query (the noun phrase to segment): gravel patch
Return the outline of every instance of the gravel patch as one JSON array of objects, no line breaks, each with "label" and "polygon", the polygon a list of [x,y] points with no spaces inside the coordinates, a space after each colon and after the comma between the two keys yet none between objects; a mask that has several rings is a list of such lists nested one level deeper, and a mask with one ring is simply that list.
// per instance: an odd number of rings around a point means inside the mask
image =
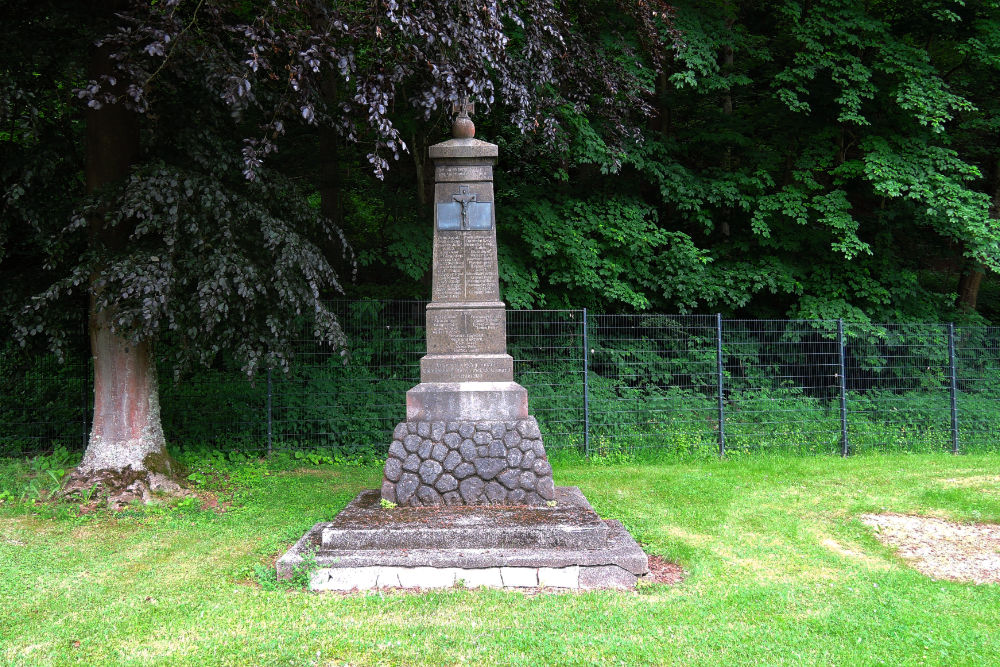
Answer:
[{"label": "gravel patch", "polygon": [[934,518],[888,514],[865,514],[860,519],[866,524],[874,528],[876,536],[882,543],[896,548],[900,556],[911,563],[915,569],[935,579],[969,582],[978,584],[1000,583],[1000,524],[962,524]]}]

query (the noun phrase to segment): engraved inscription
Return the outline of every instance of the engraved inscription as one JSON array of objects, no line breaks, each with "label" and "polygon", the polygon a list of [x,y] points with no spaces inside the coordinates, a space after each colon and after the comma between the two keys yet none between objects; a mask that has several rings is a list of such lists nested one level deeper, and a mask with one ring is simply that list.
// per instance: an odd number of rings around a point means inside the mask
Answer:
[{"label": "engraved inscription", "polygon": [[498,278],[498,271],[494,239],[491,233],[466,234],[464,263],[465,273],[465,296],[470,299],[477,300],[499,299]]},{"label": "engraved inscription", "polygon": [[505,355],[501,357],[453,356],[443,357],[424,357],[421,361],[421,381],[426,382],[485,381],[511,381],[513,377],[513,363],[511,357]]},{"label": "engraved inscription", "polygon": [[443,166],[438,166],[436,170],[436,182],[461,182],[492,181],[492,168],[488,166],[469,165],[465,166],[458,166],[447,165]]},{"label": "engraved inscription", "polygon": [[432,299],[436,301],[457,301],[465,298],[465,252],[463,246],[463,232],[446,232],[435,235],[435,241],[433,271]]},{"label": "engraved inscription", "polygon": [[484,301],[499,300],[498,275],[495,244],[493,232],[476,230],[465,231],[457,230],[439,230],[435,235],[435,244],[432,291],[432,299],[436,301],[459,301],[463,300]]},{"label": "engraved inscription", "polygon": [[474,353],[496,353],[503,352],[505,348],[505,318],[503,309],[463,309],[459,310],[436,310],[428,312],[427,326],[428,336],[428,353],[439,353],[465,354]]}]

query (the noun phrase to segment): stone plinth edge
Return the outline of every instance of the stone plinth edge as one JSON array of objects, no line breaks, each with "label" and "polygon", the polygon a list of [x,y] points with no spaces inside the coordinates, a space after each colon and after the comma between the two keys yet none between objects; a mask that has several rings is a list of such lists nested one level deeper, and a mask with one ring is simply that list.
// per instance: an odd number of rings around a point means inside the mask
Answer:
[{"label": "stone plinth edge", "polygon": [[465,421],[473,423],[481,421],[515,421],[529,418],[527,391],[518,383],[511,381],[492,382],[488,381],[466,381],[462,382],[422,382],[407,391],[406,398],[407,422],[444,422]]},{"label": "stone plinth edge", "polygon": [[428,147],[429,158],[436,160],[444,158],[498,158],[498,145],[472,138],[454,138]]},{"label": "stone plinth edge", "polygon": [[601,549],[423,549],[401,550],[324,550],[320,545],[322,531],[327,523],[317,524],[277,561],[277,575],[284,580],[302,572],[309,574],[311,590],[366,590],[382,588],[435,589],[462,585],[468,588],[484,586],[518,590],[544,588],[564,590],[613,589],[628,590],[649,573],[647,556],[619,522],[607,520],[608,541]]},{"label": "stone plinth edge", "polygon": [[441,421],[409,420],[396,425],[385,465],[380,497],[396,505],[414,506],[502,504],[519,505],[543,505],[555,498],[552,468],[548,461],[536,419],[529,417],[513,420]]}]

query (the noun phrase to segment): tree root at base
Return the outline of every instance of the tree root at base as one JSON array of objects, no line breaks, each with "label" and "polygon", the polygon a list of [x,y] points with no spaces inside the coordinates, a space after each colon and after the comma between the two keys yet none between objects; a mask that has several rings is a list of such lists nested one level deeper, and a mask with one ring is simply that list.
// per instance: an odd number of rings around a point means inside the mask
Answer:
[{"label": "tree root at base", "polygon": [[161,473],[146,471],[136,471],[129,467],[119,471],[106,469],[98,470],[81,470],[77,468],[70,473],[56,497],[67,500],[105,504],[109,509],[119,510],[137,501],[148,504],[163,500],[192,496],[190,491],[182,488],[176,481]]}]

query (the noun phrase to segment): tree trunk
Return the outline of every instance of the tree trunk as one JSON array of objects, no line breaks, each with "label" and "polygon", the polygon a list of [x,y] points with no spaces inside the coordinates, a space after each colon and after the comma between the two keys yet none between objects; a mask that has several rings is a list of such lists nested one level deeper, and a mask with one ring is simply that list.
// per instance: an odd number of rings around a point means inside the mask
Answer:
[{"label": "tree trunk", "polygon": [[984,270],[980,267],[968,267],[962,274],[959,281],[958,288],[957,306],[962,310],[966,312],[976,312],[978,294],[984,275]]},{"label": "tree trunk", "polygon": [[129,467],[136,472],[171,474],[173,467],[167,453],[160,418],[156,369],[150,343],[133,345],[113,332],[108,321],[108,312],[96,309],[93,296],[90,318],[90,336],[94,367],[94,386],[95,396],[93,424],[87,449],[79,468],[83,472],[91,474],[101,471],[121,472]]},{"label": "tree trunk", "polygon": [[[985,268],[982,263],[966,260],[958,285],[958,294],[955,305],[961,310],[967,312],[976,312],[978,295],[985,273]],[[989,210],[989,216],[995,220],[1000,218],[1000,158],[994,164],[992,180],[991,204]]]},{"label": "tree trunk", "polygon": [[[109,505],[119,506],[136,499],[148,500],[150,490],[177,491],[180,487],[168,478],[176,468],[167,453],[160,418],[156,372],[151,342],[131,343],[112,331],[113,312],[97,307],[96,273],[92,279],[89,327],[94,368],[95,407],[92,430],[82,462],[70,477],[63,491],[68,495],[98,487],[107,495]],[[118,102],[88,110],[86,117],[86,189],[91,193],[124,179],[139,156],[140,148],[139,127],[137,115]],[[128,242],[128,229],[107,229],[100,214],[89,219],[90,242],[111,250],[121,250]],[[105,46],[95,50],[90,74],[94,78],[113,73],[113,62]]]}]

